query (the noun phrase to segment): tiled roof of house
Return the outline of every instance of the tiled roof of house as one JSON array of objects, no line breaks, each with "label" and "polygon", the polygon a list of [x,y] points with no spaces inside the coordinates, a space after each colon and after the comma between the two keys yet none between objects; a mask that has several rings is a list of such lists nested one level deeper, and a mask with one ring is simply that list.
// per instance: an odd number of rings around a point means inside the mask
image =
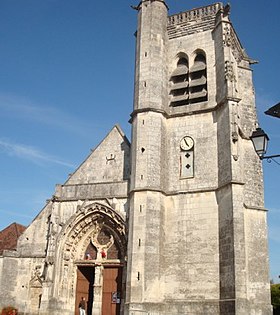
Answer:
[{"label": "tiled roof of house", "polygon": [[17,245],[17,241],[20,235],[25,231],[26,227],[17,223],[13,223],[1,231],[0,232],[0,255],[2,255],[4,250],[15,250]]}]

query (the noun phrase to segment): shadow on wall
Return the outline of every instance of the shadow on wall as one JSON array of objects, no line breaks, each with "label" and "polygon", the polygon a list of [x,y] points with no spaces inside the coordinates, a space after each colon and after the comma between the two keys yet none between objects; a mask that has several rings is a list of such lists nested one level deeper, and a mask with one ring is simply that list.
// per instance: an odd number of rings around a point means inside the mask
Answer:
[{"label": "shadow on wall", "polygon": [[121,144],[121,150],[124,151],[124,155],[123,170],[123,180],[128,180],[130,176],[130,145],[128,139],[127,142],[124,142],[124,140]]}]

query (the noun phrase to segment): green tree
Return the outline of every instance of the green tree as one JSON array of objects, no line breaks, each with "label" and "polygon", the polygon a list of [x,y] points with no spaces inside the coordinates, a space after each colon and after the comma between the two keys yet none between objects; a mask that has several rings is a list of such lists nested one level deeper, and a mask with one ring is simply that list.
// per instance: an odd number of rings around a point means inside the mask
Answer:
[{"label": "green tree", "polygon": [[273,307],[273,314],[276,315],[280,315],[280,284],[272,284],[271,287],[271,300]]}]

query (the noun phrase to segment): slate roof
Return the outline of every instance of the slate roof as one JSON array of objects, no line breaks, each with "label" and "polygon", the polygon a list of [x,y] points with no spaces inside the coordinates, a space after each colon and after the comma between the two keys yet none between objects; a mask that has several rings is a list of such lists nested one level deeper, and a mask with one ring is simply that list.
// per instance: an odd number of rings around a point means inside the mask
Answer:
[{"label": "slate roof", "polygon": [[265,114],[275,117],[280,118],[280,103],[279,103],[275,105],[270,108],[266,111],[265,110]]},{"label": "slate roof", "polygon": [[20,235],[25,231],[26,227],[15,222],[13,223],[1,231],[0,232],[0,255],[2,255],[4,250],[15,250],[17,245],[17,241]]}]

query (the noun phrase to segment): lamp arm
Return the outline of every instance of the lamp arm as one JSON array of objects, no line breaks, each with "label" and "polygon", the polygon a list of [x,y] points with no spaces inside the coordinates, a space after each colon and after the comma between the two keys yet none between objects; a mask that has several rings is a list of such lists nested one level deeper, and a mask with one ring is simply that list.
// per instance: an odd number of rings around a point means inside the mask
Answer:
[{"label": "lamp arm", "polygon": [[259,157],[262,159],[260,160],[266,159],[270,159],[280,157],[280,154],[276,155],[264,156]]}]

